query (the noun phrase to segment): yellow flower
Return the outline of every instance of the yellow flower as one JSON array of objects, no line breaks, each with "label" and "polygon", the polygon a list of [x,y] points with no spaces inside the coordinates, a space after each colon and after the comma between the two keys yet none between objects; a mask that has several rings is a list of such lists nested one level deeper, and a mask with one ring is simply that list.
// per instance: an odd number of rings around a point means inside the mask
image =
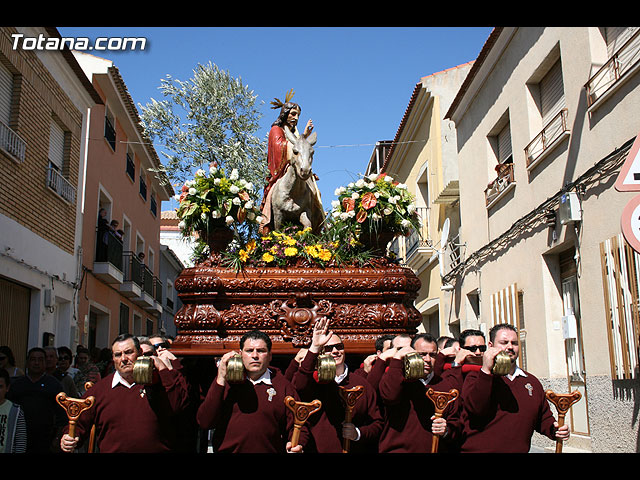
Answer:
[{"label": "yellow flower", "polygon": [[255,239],[253,239],[249,241],[246,246],[247,253],[252,253],[256,248],[256,243]]},{"label": "yellow flower", "polygon": [[282,243],[286,244],[284,245],[292,246],[296,244],[296,240],[289,236],[284,236]]},{"label": "yellow flower", "polygon": [[239,257],[241,261],[242,262],[246,262],[249,256],[249,253],[243,249],[242,248],[239,252]]},{"label": "yellow flower", "polygon": [[319,258],[324,261],[327,261],[331,259],[331,255],[332,256],[330,251],[326,249],[322,249],[319,253]]},{"label": "yellow flower", "polygon": [[316,246],[305,246],[304,249],[306,254],[307,254],[315,258],[318,256],[318,251]]},{"label": "yellow flower", "polygon": [[267,252],[265,252],[262,257],[262,260],[268,263],[272,262],[274,259],[273,255]]},{"label": "yellow flower", "polygon": [[291,257],[291,256],[295,256],[298,252],[298,249],[294,247],[286,247],[284,251],[285,255]]}]

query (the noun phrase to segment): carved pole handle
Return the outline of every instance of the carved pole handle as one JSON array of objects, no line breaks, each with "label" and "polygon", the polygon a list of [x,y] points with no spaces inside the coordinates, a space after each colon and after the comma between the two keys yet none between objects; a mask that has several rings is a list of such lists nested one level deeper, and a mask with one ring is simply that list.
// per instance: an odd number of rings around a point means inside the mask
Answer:
[{"label": "carved pole handle", "polygon": [[[351,423],[353,415],[353,410],[357,401],[364,393],[364,386],[359,385],[349,388],[340,386],[339,389],[340,394],[345,404],[345,423]],[[347,438],[343,438],[343,453],[348,453],[350,445],[350,440]]]},{"label": "carved pole handle", "polygon": [[95,399],[92,395],[84,399],[79,399],[68,397],[65,392],[60,392],[56,397],[57,402],[65,411],[69,420],[69,434],[71,437],[75,437],[75,427],[77,420],[83,411],[87,410],[93,406]]},{"label": "carved pole handle", "polygon": [[[442,392],[436,391],[432,388],[429,388],[426,393],[426,396],[433,402],[435,410],[435,416],[438,418],[442,417],[444,411],[449,404],[456,400],[459,394],[458,389],[452,389],[447,392]],[[439,442],[439,435],[432,435],[432,453],[437,453]]]},{"label": "carved pole handle", "polygon": [[[564,425],[565,415],[574,403],[578,402],[581,398],[581,393],[577,390],[568,394],[558,394],[550,390],[545,390],[545,396],[549,401],[555,405],[558,412],[558,426],[560,427]],[[561,453],[563,444],[562,440],[556,440],[556,446],[555,453]]]},{"label": "carved pole handle", "polygon": [[311,402],[298,402],[291,396],[287,396],[284,401],[286,406],[291,410],[294,416],[294,429],[291,442],[293,448],[298,445],[299,437],[301,428],[309,417],[311,415],[316,412],[321,408],[322,404],[320,400],[315,400]]}]

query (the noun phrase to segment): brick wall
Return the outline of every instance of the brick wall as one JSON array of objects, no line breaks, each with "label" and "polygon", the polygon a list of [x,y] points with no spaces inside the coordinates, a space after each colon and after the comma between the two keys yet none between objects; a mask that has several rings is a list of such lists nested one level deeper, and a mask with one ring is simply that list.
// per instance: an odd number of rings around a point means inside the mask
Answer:
[{"label": "brick wall", "polygon": [[[78,184],[82,114],[74,105],[38,58],[35,51],[13,50],[11,34],[17,31],[11,27],[0,27],[0,59],[14,74],[14,97],[10,127],[26,142],[26,159],[20,164],[0,151],[0,213],[18,222],[66,252],[73,254],[76,216],[76,205],[68,202],[47,186],[47,176],[50,123],[55,116],[66,132],[64,177],[76,188]],[[59,55],[59,52],[46,52],[51,55]],[[80,192],[76,191],[76,203]]]}]

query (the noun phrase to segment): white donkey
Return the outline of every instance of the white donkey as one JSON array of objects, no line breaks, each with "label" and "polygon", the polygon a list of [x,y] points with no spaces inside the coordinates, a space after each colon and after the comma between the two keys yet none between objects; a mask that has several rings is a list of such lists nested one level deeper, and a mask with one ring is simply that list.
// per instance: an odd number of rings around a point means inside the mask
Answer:
[{"label": "white donkey", "polygon": [[286,223],[298,224],[305,228],[310,226],[314,233],[319,233],[321,227],[324,220],[324,212],[320,200],[320,196],[312,172],[312,164],[314,151],[313,146],[316,142],[317,136],[315,132],[311,133],[307,138],[303,136],[296,137],[285,126],[284,130],[286,138],[293,146],[293,156],[285,173],[274,185],[271,201],[272,218],[274,230],[280,230]]}]

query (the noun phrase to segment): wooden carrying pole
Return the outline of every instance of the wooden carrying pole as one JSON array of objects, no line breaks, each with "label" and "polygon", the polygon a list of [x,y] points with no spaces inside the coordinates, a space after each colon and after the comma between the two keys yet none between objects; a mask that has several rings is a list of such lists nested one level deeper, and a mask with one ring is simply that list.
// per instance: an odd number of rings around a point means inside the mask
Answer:
[{"label": "wooden carrying pole", "polygon": [[60,392],[56,397],[57,402],[66,412],[69,422],[69,436],[75,437],[75,426],[78,419],[81,414],[93,406],[95,398],[92,396],[82,399],[67,397],[66,393]]},{"label": "wooden carrying pole", "polygon": [[[558,413],[558,426],[560,427],[564,425],[565,415],[574,403],[578,402],[581,398],[581,393],[577,390],[569,394],[558,394],[550,390],[545,390],[545,397],[556,406]],[[562,440],[556,440],[556,446],[555,453],[562,453],[563,444]]]},{"label": "wooden carrying pole", "polygon": [[[441,418],[446,407],[458,397],[459,393],[457,389],[452,389],[447,392],[442,392],[436,391],[432,388],[429,388],[426,393],[426,396],[433,402],[435,410],[435,415],[437,418]],[[437,453],[439,442],[439,435],[432,435],[432,453]]]},{"label": "wooden carrying pole", "polygon": [[[352,423],[353,410],[357,401],[364,393],[364,386],[359,385],[349,388],[340,386],[339,389],[340,394],[345,404],[345,423]],[[348,453],[350,445],[350,440],[347,438],[343,438],[343,453]]]},{"label": "wooden carrying pole", "polygon": [[291,447],[294,447],[298,445],[300,432],[303,425],[310,416],[321,408],[322,404],[320,400],[315,400],[311,402],[301,402],[297,401],[291,396],[287,396],[284,401],[286,406],[291,410],[294,416],[294,429],[291,441]]},{"label": "wooden carrying pole", "polygon": [[[94,453],[95,443],[95,428],[96,430],[95,423],[94,423],[91,428],[91,429],[88,448],[88,453]],[[90,381],[86,381],[84,385],[85,391],[91,389],[89,388],[93,387],[94,383]]]}]

